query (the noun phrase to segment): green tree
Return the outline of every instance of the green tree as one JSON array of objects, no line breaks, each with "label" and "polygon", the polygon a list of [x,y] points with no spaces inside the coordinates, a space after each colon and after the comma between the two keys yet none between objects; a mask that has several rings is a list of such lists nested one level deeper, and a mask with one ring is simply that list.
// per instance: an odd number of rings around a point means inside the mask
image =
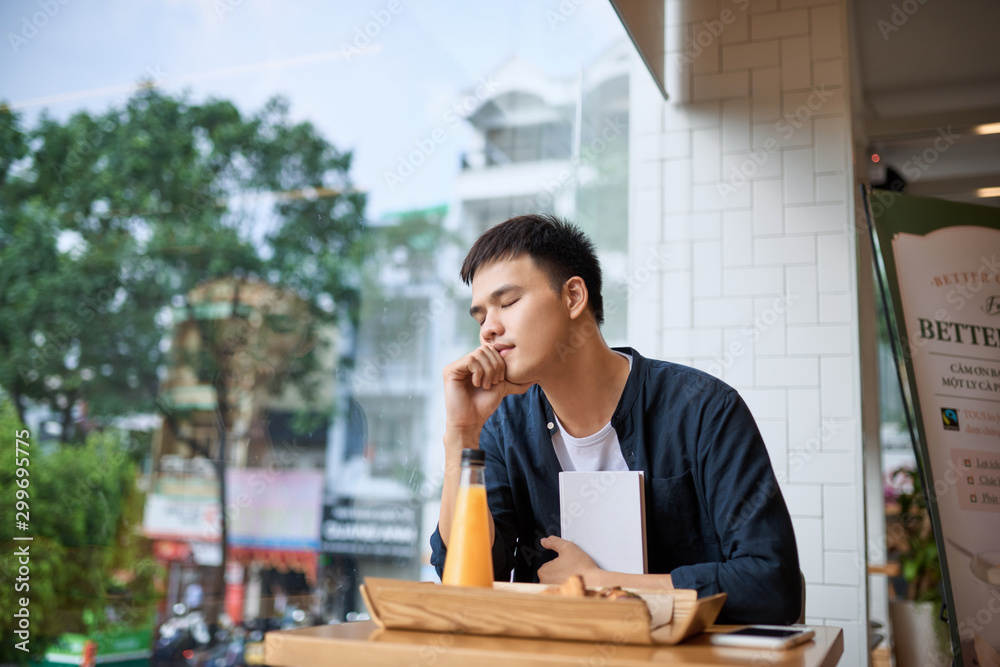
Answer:
[{"label": "green tree", "polygon": [[[166,361],[162,342],[170,325],[167,306],[184,306],[184,296],[199,282],[225,276],[258,278],[306,299],[314,325],[357,320],[364,195],[352,188],[348,173],[352,155],[334,149],[310,123],[292,123],[287,103],[276,97],[255,114],[245,116],[229,101],[211,100],[198,104],[148,88],[101,115],[79,112],[63,123],[43,115],[34,129],[21,128],[19,115],[0,107],[0,384],[10,393],[21,417],[29,399],[61,413],[65,438],[74,438],[72,412],[78,401],[85,401],[89,415],[97,418],[151,410],[157,397],[158,371]],[[304,382],[316,357],[308,354],[289,370],[294,379]]]},{"label": "green tree", "polygon": [[[27,435],[9,401],[0,402],[0,428],[7,457],[14,458],[15,434],[22,434],[21,459],[27,459],[27,476],[17,476],[15,465],[0,467],[0,525],[15,527],[18,500],[28,519],[28,529],[17,534],[32,537],[30,541],[5,540],[0,546],[0,569],[5,586],[0,587],[0,608],[6,611],[0,619],[0,634],[6,638],[0,650],[0,664],[13,663],[24,664],[30,659],[40,659],[56,637],[65,632],[83,632],[108,627],[107,611],[112,607],[121,623],[132,623],[146,618],[153,603],[156,567],[149,553],[149,541],[137,534],[136,497],[136,466],[114,432],[92,433],[80,446],[62,446],[44,455],[35,440]],[[28,599],[28,653],[16,649],[18,621],[13,615],[22,597]]]},{"label": "green tree", "polygon": [[[235,418],[230,393],[237,357],[245,351],[239,330],[255,314],[240,303],[240,285],[263,282],[297,297],[308,312],[300,320],[313,333],[323,325],[358,321],[365,196],[352,187],[349,177],[351,154],[338,151],[308,123],[292,123],[287,103],[276,97],[255,114],[245,115],[227,100],[209,100],[199,104],[145,87],[124,104],[97,115],[81,111],[62,123],[43,114],[35,129],[22,129],[18,115],[0,107],[0,141],[5,157],[0,162],[0,384],[11,396],[21,419],[29,400],[61,413],[64,440],[80,441],[72,411],[83,405],[93,420],[149,410],[157,405],[159,385],[167,360],[170,327],[185,321],[198,327],[203,344],[197,355],[185,359],[202,382],[216,387],[218,434],[212,451],[192,440],[193,449],[214,462],[224,500],[228,436]],[[308,401],[316,385],[322,347],[316,345],[294,358],[269,380],[273,394],[292,381]],[[229,313],[205,317],[186,298],[196,286],[220,279],[235,281]],[[159,404],[170,423],[176,416],[169,404]],[[222,512],[222,544],[227,540],[226,512]]]}]

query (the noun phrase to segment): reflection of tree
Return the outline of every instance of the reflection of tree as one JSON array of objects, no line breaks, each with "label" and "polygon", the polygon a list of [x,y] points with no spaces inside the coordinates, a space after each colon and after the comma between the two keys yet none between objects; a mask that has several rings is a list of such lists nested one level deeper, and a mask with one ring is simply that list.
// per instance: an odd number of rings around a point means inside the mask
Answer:
[{"label": "reflection of tree", "polygon": [[[227,439],[234,426],[236,386],[252,378],[274,393],[291,383],[307,402],[315,394],[321,346],[298,345],[304,340],[318,340],[317,329],[359,320],[364,196],[352,188],[348,173],[352,155],[335,150],[309,123],[291,123],[286,102],[275,98],[253,115],[243,115],[232,103],[217,99],[198,104],[148,88],[98,116],[82,111],[62,122],[43,115],[34,129],[22,128],[18,115],[0,107],[0,385],[10,394],[20,415],[31,400],[61,414],[64,440],[80,441],[84,434],[74,427],[74,410],[84,405],[93,420],[153,409],[169,348],[164,342],[176,317],[181,327],[190,325],[202,340],[197,353],[184,360],[198,379],[216,389],[216,438],[203,448],[220,470],[225,464]],[[263,317],[274,341],[283,325],[294,327],[295,352],[279,363],[249,343],[240,332],[255,325]],[[295,303],[294,313],[249,308],[244,297],[266,283]],[[222,314],[199,314],[194,295],[207,284],[229,294],[229,301],[207,298],[229,310]],[[245,372],[244,365],[260,361],[275,372]],[[177,416],[169,401],[164,406],[169,423]]]}]

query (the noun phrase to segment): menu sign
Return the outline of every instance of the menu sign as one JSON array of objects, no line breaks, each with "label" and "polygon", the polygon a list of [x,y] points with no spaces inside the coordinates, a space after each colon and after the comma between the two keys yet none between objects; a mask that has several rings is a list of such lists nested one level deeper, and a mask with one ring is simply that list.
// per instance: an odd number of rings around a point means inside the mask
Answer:
[{"label": "menu sign", "polygon": [[893,332],[906,381],[907,402],[919,438],[918,453],[924,473],[944,577],[956,665],[990,664],[1000,652],[1000,210],[895,194],[888,206],[872,201],[876,257],[892,306]]}]

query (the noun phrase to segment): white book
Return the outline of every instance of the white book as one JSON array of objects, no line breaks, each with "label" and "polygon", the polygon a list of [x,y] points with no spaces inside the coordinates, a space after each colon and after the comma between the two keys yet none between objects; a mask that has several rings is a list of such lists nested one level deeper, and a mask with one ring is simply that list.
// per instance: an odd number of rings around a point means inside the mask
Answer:
[{"label": "white book", "polygon": [[581,472],[559,472],[561,534],[562,538],[572,541],[591,557],[602,570],[636,574],[647,574],[644,487],[644,476],[642,471],[613,472],[609,471]]}]

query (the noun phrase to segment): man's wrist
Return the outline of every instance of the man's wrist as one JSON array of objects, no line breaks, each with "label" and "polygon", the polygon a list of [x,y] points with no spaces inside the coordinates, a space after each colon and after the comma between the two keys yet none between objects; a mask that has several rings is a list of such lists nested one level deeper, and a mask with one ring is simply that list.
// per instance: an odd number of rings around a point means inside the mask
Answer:
[{"label": "man's wrist", "polygon": [[462,449],[469,448],[478,449],[480,436],[482,427],[455,427],[446,425],[444,437],[444,444],[446,449],[446,453],[453,452],[460,455]]}]

